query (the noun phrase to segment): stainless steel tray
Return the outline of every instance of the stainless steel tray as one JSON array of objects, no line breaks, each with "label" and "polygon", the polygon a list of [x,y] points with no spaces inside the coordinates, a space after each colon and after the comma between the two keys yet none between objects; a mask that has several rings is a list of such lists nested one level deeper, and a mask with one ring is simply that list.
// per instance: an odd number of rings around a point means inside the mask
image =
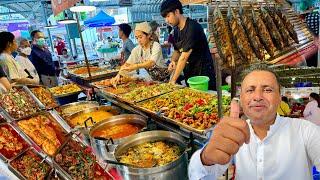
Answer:
[{"label": "stainless steel tray", "polygon": [[[11,172],[16,175],[19,179],[23,180],[27,180],[27,178],[23,176],[20,172],[11,165],[12,162],[17,159],[23,156],[27,151],[31,151],[36,154],[36,155],[42,159],[43,159],[37,152],[34,148],[30,147],[32,148],[29,148],[25,150],[18,155],[13,159],[9,161],[8,167]],[[43,163],[45,163],[51,167],[51,169],[47,172],[46,177],[47,177],[52,170],[53,169],[51,163],[45,158]],[[40,161],[39,163],[41,163]]]},{"label": "stainless steel tray", "polygon": [[46,107],[44,108],[46,109],[50,109],[55,108],[59,106],[57,101],[55,100],[57,99],[52,99],[56,102],[56,106],[51,108],[47,108],[40,100],[32,91],[31,89],[33,88],[37,88],[41,87],[44,88],[50,92],[53,98],[55,97],[49,90],[49,88],[45,86],[41,85],[28,85],[26,86],[27,88],[33,95],[40,104],[40,106]]},{"label": "stainless steel tray", "polygon": [[[40,111],[45,109],[45,107],[34,95],[26,86],[15,86],[12,88],[23,89],[35,102],[35,103],[38,107],[39,108],[37,113],[40,112]],[[13,121],[20,120],[31,116],[34,114],[26,115],[25,115],[20,118],[15,118],[11,116],[9,112],[8,112],[1,106],[0,105],[0,110],[4,116],[9,121]]]},{"label": "stainless steel tray", "polygon": [[9,123],[0,123],[0,128],[4,126],[8,126],[10,128],[15,132],[19,142],[22,142],[26,144],[26,146],[21,149],[19,153],[17,153],[17,155],[13,156],[11,157],[13,158],[8,158],[1,153],[0,154],[0,159],[1,159],[5,162],[7,162],[14,158],[15,158],[15,156],[16,156],[25,151],[25,150],[29,148],[30,144],[21,136],[19,131],[15,130],[17,129]]},{"label": "stainless steel tray", "polygon": [[[41,146],[40,146],[28,135],[19,127],[18,122],[24,120],[24,119],[22,119],[14,122],[15,124],[16,129],[19,131],[21,136],[23,136],[23,138],[29,142],[31,142],[32,146],[40,153],[44,156],[48,156],[50,157],[42,148]],[[61,136],[66,136],[68,134],[65,128],[60,124],[58,120],[54,118],[54,116],[49,112],[43,111],[36,114],[25,119],[27,119],[38,116],[39,115],[43,115],[47,117],[52,122],[57,124],[61,130]],[[66,139],[60,143],[63,144]],[[56,133],[56,130],[55,131]]]},{"label": "stainless steel tray", "polygon": [[[181,89],[185,87],[180,85],[175,85],[176,87],[172,90],[165,91],[154,95],[150,97],[143,98],[132,101],[130,101],[124,98],[123,96],[130,93],[130,92],[123,94],[122,94],[117,97],[121,100],[130,104],[134,104],[145,101],[149,99],[151,99],[165,94]],[[135,88],[135,90],[139,89],[140,88]],[[159,83],[158,85],[154,85],[156,86],[160,85]],[[150,86],[149,88],[151,88]]]},{"label": "stainless steel tray", "polygon": [[[52,161],[55,167],[57,167],[60,172],[61,170],[62,176],[67,178],[65,179],[73,179],[73,177],[64,170],[55,160],[55,156],[65,147],[68,142],[72,140],[77,142],[83,147],[89,147],[81,141],[78,137],[71,134],[69,134],[68,138],[64,143],[58,150],[52,159]],[[107,172],[110,168],[111,167],[106,164],[100,163],[96,156],[92,151],[91,153],[95,156],[96,160],[95,163],[97,163],[105,172],[108,175],[112,178],[113,178],[112,175],[111,175]]]}]

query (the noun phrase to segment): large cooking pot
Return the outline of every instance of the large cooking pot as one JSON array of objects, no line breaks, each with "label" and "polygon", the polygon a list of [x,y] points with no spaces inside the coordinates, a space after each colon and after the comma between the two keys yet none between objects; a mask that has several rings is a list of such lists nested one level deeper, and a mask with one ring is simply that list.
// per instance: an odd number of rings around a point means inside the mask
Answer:
[{"label": "large cooking pot", "polygon": [[98,155],[103,159],[113,159],[113,155],[112,154],[114,150],[115,146],[123,142],[130,137],[132,136],[130,135],[122,138],[114,139],[108,139],[98,138],[93,136],[94,133],[102,128],[106,129],[113,126],[123,124],[128,124],[126,123],[138,125],[140,129],[138,132],[140,132],[146,128],[147,124],[147,119],[142,116],[134,114],[124,114],[122,115],[117,115],[97,123],[92,126],[89,132],[90,141],[92,146]]},{"label": "large cooking pot", "polygon": [[187,145],[184,143],[184,139],[179,135],[175,133],[167,131],[149,131],[147,132],[143,132],[129,137],[122,143],[116,147],[114,154],[116,160],[118,161],[118,157],[125,152],[131,147],[144,143],[159,140],[163,140],[175,143],[181,147],[183,151],[180,157],[176,160],[166,165],[157,167],[147,168],[138,168],[129,166],[117,165],[117,167],[124,178],[124,179],[155,180],[163,179],[164,180],[173,180],[180,179],[178,180],[188,179],[187,174],[187,169],[188,163],[186,149]]},{"label": "large cooking pot", "polygon": [[[81,102],[77,102],[66,104],[62,106],[60,106],[61,111],[64,111],[62,110],[66,109],[79,106],[84,105],[86,105],[92,107],[98,107],[99,105],[99,103],[95,101],[79,101]],[[71,112],[67,112],[64,114],[63,112],[62,116],[65,118],[66,118],[71,115],[84,110],[86,109],[82,109],[77,111]]]},{"label": "large cooking pot", "polygon": [[[86,142],[86,143],[90,144],[89,131],[92,126],[96,123],[93,119],[87,119],[85,122],[85,127],[81,127],[75,126],[77,127],[72,127],[69,121],[76,117],[80,116],[80,115],[96,111],[100,111],[100,110],[104,111],[109,112],[114,115],[119,115],[120,113],[120,109],[114,106],[98,106],[100,107],[95,107],[84,110],[71,115],[66,120],[68,124],[73,130],[77,130],[81,132],[82,132],[83,137],[82,137]],[[92,125],[91,126],[87,125],[87,121],[88,122],[90,121]],[[106,118],[101,121],[108,119],[112,117],[106,117]]]}]

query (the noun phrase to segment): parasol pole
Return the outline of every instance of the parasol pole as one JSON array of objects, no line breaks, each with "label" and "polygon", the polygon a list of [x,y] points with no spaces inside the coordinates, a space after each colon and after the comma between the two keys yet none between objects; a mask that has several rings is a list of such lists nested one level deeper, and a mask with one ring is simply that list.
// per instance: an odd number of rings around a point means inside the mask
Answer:
[{"label": "parasol pole", "polygon": [[80,37],[81,44],[84,55],[84,58],[86,65],[89,76],[89,80],[92,81],[92,78],[90,70],[89,62],[87,56],[87,54],[85,48],[82,34],[81,29],[79,18],[79,12],[75,12],[77,23],[78,28]]}]

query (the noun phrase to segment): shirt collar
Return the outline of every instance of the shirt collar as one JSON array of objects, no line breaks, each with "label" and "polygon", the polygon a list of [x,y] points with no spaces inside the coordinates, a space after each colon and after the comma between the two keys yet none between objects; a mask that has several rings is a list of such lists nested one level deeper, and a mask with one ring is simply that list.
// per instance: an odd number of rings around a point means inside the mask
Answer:
[{"label": "shirt collar", "polygon": [[[267,132],[267,136],[265,137],[263,141],[265,141],[276,133],[279,128],[283,126],[286,121],[283,121],[283,118],[285,117],[282,117],[278,114],[277,114],[274,124],[271,125],[269,131]],[[254,135],[258,141],[261,141],[256,135],[254,132],[254,130],[251,124],[249,119],[248,118],[247,122],[249,125],[250,130],[250,134],[254,134]]]}]

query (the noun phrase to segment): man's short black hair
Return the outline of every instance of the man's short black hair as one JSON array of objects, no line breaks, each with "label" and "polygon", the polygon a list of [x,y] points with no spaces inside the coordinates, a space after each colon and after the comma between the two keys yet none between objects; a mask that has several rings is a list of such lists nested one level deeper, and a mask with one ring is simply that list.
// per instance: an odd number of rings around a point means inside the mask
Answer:
[{"label": "man's short black hair", "polygon": [[36,30],[32,31],[30,35],[31,35],[32,40],[34,40],[34,38],[36,34],[42,32],[39,30]]},{"label": "man's short black hair", "polygon": [[180,11],[180,14],[183,14],[183,11],[181,2],[178,0],[165,0],[161,3],[160,12],[162,17],[166,17],[168,13],[173,12],[177,9]]},{"label": "man's short black hair", "polygon": [[127,36],[125,37],[129,37],[132,31],[132,30],[131,26],[125,23],[124,23],[122,24],[121,24],[118,26],[121,31]]}]

